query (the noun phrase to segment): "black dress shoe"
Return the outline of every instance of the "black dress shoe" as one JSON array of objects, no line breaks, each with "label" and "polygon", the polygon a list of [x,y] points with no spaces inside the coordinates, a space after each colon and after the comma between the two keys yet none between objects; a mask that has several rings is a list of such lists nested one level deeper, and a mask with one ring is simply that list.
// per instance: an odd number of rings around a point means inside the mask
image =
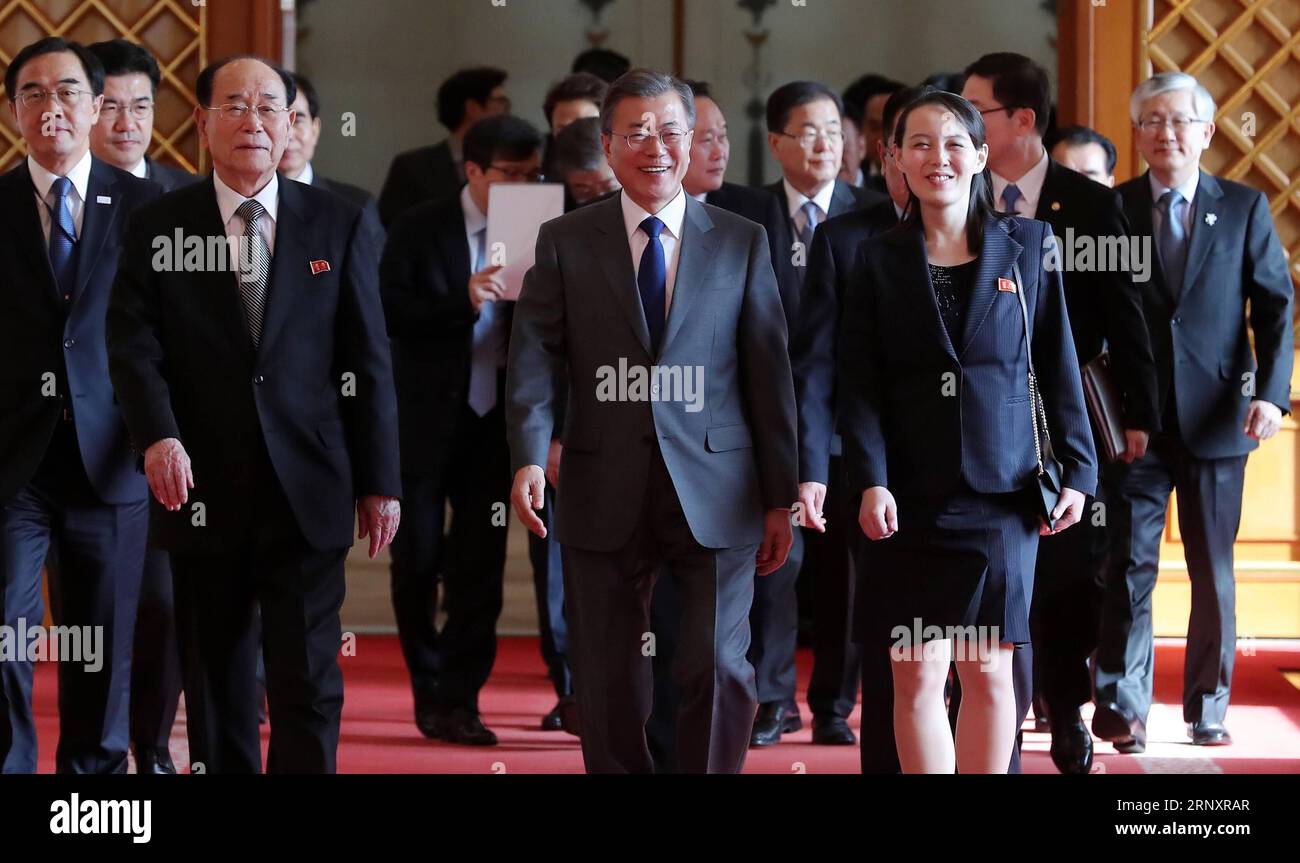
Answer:
[{"label": "black dress shoe", "polygon": [[463,708],[457,708],[444,715],[437,724],[438,737],[447,742],[464,745],[483,746],[497,745],[497,736],[483,724],[478,714]]},{"label": "black dress shoe", "polygon": [[773,745],[780,741],[782,734],[795,732],[802,728],[802,722],[797,707],[792,709],[782,702],[769,702],[760,705],[754,724],[750,743],[750,747],[761,747]]},{"label": "black dress shoe", "polygon": [[436,707],[416,707],[415,719],[417,727],[423,736],[429,739],[440,739],[440,724],[445,714]]},{"label": "black dress shoe", "polygon": [[1144,731],[1136,735],[1116,741],[1113,744],[1117,753],[1122,754],[1144,754],[1146,739]]},{"label": "black dress shoe", "polygon": [[561,718],[563,731],[577,737],[581,737],[581,720],[579,706],[575,696],[571,694],[560,699],[556,708]]},{"label": "black dress shoe", "polygon": [[1121,741],[1138,736],[1140,730],[1145,741],[1145,726],[1141,719],[1130,709],[1113,702],[1097,703],[1092,722],[1092,732],[1101,739],[1113,742]]},{"label": "black dress shoe", "polygon": [[168,751],[164,749],[160,750],[152,747],[146,748],[142,747],[138,748],[132,747],[135,758],[137,774],[173,775],[177,772]]},{"label": "black dress shoe", "polygon": [[1193,745],[1206,746],[1232,745],[1232,738],[1222,723],[1212,722],[1189,723],[1189,734]]},{"label": "black dress shoe", "polygon": [[1050,753],[1053,763],[1062,774],[1073,775],[1087,775],[1090,771],[1093,759],[1092,739],[1076,707],[1072,714],[1067,711],[1055,711],[1051,713],[1051,740]]},{"label": "black dress shoe", "polygon": [[829,716],[814,716],[812,723],[812,743],[819,745],[853,745],[857,742],[856,737],[848,725],[845,719],[836,715]]},{"label": "black dress shoe", "polygon": [[[1035,695],[1032,701],[1033,713],[1033,731],[1037,733],[1045,733],[1050,731],[1049,711],[1046,706],[1041,696]],[[1064,714],[1068,717],[1069,713]]]},{"label": "black dress shoe", "polygon": [[559,731],[563,730],[563,718],[561,714],[561,706],[558,702],[542,719],[540,725],[540,729],[544,731]]}]

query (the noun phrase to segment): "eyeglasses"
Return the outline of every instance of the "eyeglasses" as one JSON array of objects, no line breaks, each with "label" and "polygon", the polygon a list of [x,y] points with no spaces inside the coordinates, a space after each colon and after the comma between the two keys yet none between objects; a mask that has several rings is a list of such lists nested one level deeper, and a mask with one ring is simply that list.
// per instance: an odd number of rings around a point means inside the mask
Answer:
[{"label": "eyeglasses", "polygon": [[540,182],[544,179],[544,175],[540,169],[535,168],[528,171],[523,171],[513,168],[504,167],[493,164],[489,164],[488,168],[499,172],[506,176],[510,182],[524,182],[535,183]]},{"label": "eyeglasses", "polygon": [[830,145],[837,144],[843,140],[843,133],[839,130],[814,130],[810,129],[798,135],[780,132],[779,135],[795,140],[803,149],[808,150],[812,149],[820,138]]},{"label": "eyeglasses", "polygon": [[1140,120],[1135,124],[1138,129],[1145,133],[1154,133],[1168,126],[1173,128],[1176,133],[1183,133],[1190,125],[1204,123],[1208,121],[1179,116],[1171,118],[1153,117]]},{"label": "eyeglasses", "polygon": [[289,112],[290,108],[267,104],[261,104],[253,106],[241,103],[228,103],[217,106],[211,107],[203,107],[204,111],[217,112],[222,120],[228,123],[240,123],[249,115],[250,111],[255,111],[258,118],[265,126],[277,121],[280,115]]},{"label": "eyeglasses", "polygon": [[19,93],[12,99],[28,108],[32,108],[43,104],[52,95],[56,98],[60,105],[69,109],[77,107],[81,102],[82,96],[89,95],[94,96],[93,92],[69,87],[61,87],[53,91],[41,90],[27,90]]},{"label": "eyeglasses", "polygon": [[999,106],[983,109],[977,109],[978,113],[982,116],[997,112],[1005,111],[1009,117],[1010,113],[1021,108],[1030,108],[1030,106],[1018,105],[1008,105],[1004,106]]},{"label": "eyeglasses", "polygon": [[141,99],[128,105],[114,101],[105,101],[101,107],[100,116],[100,121],[112,125],[117,119],[119,111],[128,111],[134,119],[142,120],[146,119],[153,113],[154,103],[150,100]]},{"label": "eyeglasses", "polygon": [[674,150],[681,148],[692,134],[694,130],[683,131],[675,129],[667,129],[657,134],[639,132],[626,135],[610,131],[605,133],[612,136],[623,138],[631,152],[642,153],[651,139],[658,139],[665,149]]}]

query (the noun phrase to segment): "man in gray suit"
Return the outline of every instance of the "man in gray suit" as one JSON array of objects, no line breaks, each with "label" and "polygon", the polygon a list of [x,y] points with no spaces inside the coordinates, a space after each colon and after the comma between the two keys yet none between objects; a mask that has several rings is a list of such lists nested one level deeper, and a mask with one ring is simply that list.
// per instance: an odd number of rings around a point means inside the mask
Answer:
[{"label": "man in gray suit", "polygon": [[523,524],[541,537],[547,532],[534,511],[543,507],[544,473],[560,386],[569,387],[555,528],[561,545],[584,758],[588,772],[653,772],[644,727],[651,709],[654,636],[648,621],[652,585],[661,573],[673,579],[683,607],[674,674],[680,686],[678,767],[684,772],[740,772],[757,706],[753,669],[746,659],[755,568],[763,576],[783,564],[791,543],[790,509],[797,492],[795,410],[784,317],[764,230],[755,223],[692,199],[682,188],[695,118],[693,94],[685,83],[660,73],[634,69],[612,85],[601,112],[604,149],[624,191],[543,225],[515,314],[507,381],[507,420],[514,473],[512,504]]}]

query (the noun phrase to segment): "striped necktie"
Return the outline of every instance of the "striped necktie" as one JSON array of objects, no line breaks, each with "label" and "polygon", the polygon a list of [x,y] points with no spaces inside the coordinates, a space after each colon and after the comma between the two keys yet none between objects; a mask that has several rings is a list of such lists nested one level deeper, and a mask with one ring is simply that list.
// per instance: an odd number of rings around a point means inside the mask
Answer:
[{"label": "striped necktie", "polygon": [[259,230],[260,220],[266,211],[256,200],[248,199],[235,212],[245,220],[243,252],[240,257],[240,294],[252,343],[255,348],[260,346],[269,282],[271,254],[265,239]]}]

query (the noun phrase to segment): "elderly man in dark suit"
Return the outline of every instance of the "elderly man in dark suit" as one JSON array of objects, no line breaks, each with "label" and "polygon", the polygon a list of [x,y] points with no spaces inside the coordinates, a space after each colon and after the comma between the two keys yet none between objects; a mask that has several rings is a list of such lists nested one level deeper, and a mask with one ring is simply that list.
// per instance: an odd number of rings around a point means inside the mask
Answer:
[{"label": "elderly man in dark suit", "polygon": [[[361,209],[336,195],[283,179],[276,171],[292,126],[294,86],[289,74],[256,57],[236,57],[210,64],[197,79],[195,121],[215,168],[210,179],[172,193],[136,214],[128,234],[108,316],[109,355],[115,389],[156,502],[151,511],[154,540],[171,553],[183,662],[191,759],[206,772],[256,772],[262,769],[254,682],[258,637],[253,610],[261,609],[271,725],[268,771],[334,772],[343,694],[338,658],[346,556],[355,515],[373,557],[390,542],[400,520],[397,418],[388,341],[376,281],[377,249],[366,233]],[[156,237],[202,243],[204,264],[196,273],[160,260]]]},{"label": "elderly man in dark suit", "polygon": [[[103,104],[103,67],[84,46],[51,37],[23,48],[8,67],[4,83],[15,119],[29,150],[28,158],[0,179],[0,283],[6,287],[0,300],[0,452],[0,589],[7,594],[4,624],[37,627],[42,623],[41,570],[48,563],[53,619],[59,626],[85,628],[84,655],[59,661],[60,731],[55,761],[58,772],[126,773],[131,653],[147,530],[146,492],[110,382],[103,323],[129,212],[160,194],[160,189],[92,156],[89,137]],[[37,742],[31,707],[32,664],[24,653],[0,663],[13,737],[4,772],[36,772]]]},{"label": "elderly man in dark suit", "polygon": [[674,578],[683,610],[675,673],[680,692],[677,765],[685,772],[740,772],[757,706],[753,670],[746,659],[755,568],[764,576],[785,561],[791,539],[790,510],[796,492],[794,403],[782,309],[762,227],[692,199],[682,188],[695,116],[691,89],[677,78],[637,69],[613,84],[602,109],[606,153],[624,191],[542,226],[535,265],[527,276],[515,313],[507,387],[507,418],[515,477],[511,503],[530,531],[546,533],[534,511],[542,506],[560,368],[566,368],[569,391],[555,526],[564,554],[565,591],[585,763],[589,772],[650,772],[654,767],[644,731],[652,700],[650,596],[657,577]]},{"label": "elderly man in dark suit", "polygon": [[1290,381],[1293,364],[1293,284],[1264,193],[1201,171],[1200,160],[1214,133],[1215,102],[1206,89],[1186,73],[1160,73],[1139,85],[1129,103],[1136,139],[1149,171],[1118,188],[1136,239],[1153,251],[1154,275],[1141,285],[1141,298],[1156,364],[1160,428],[1144,456],[1118,468],[1117,499],[1109,508],[1112,550],[1097,658],[1095,733],[1128,754],[1144,751],[1152,694],[1154,657],[1151,604],[1169,498],[1174,489],[1191,587],[1191,607],[1184,669],[1183,713],[1193,745],[1223,745],[1232,742],[1224,723],[1229,698],[1236,639],[1233,546],[1239,524],[1247,454],[1278,432],[1283,414],[1290,413]]}]

